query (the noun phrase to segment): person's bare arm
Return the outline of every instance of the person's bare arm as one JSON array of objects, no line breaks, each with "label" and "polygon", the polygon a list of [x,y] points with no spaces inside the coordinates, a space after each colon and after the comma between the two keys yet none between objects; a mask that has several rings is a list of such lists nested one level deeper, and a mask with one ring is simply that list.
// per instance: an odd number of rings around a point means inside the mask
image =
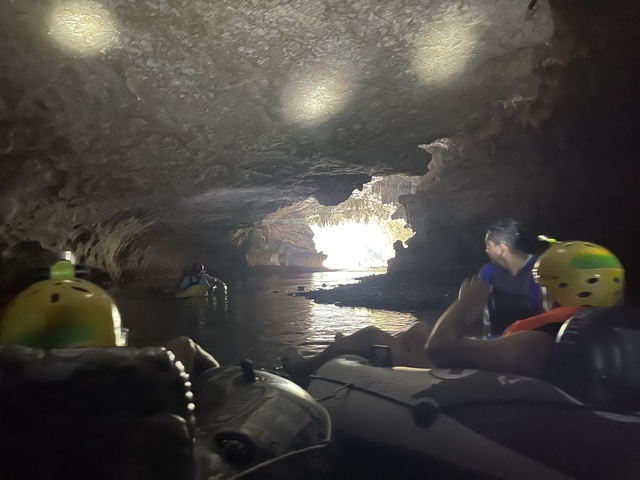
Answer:
[{"label": "person's bare arm", "polygon": [[531,332],[522,332],[492,340],[462,338],[449,344],[447,348],[429,353],[428,347],[427,354],[432,363],[439,368],[469,368],[517,374],[542,379],[544,372],[545,361],[554,342],[554,338],[547,333],[533,331]]},{"label": "person's bare arm", "polygon": [[441,316],[434,327],[428,340],[425,346],[425,350],[432,353],[448,347],[449,345],[462,338],[464,334],[468,329],[469,325],[477,319],[486,304],[490,289],[490,287],[482,283],[479,277],[472,277],[465,280],[460,288],[459,297]]},{"label": "person's bare arm", "polygon": [[165,347],[175,355],[176,361],[180,361],[183,365],[186,372],[195,377],[202,373],[210,368],[219,367],[220,365],[216,359],[191,339],[187,337],[177,337],[165,344]]},{"label": "person's bare arm", "polygon": [[462,335],[469,323],[481,312],[489,289],[477,279],[466,280],[461,288],[460,297],[440,318],[425,346],[425,354],[434,365],[441,368],[470,368],[513,373],[538,378],[542,378],[546,357],[554,342],[553,337],[543,332],[523,332],[493,340],[466,338]]}]

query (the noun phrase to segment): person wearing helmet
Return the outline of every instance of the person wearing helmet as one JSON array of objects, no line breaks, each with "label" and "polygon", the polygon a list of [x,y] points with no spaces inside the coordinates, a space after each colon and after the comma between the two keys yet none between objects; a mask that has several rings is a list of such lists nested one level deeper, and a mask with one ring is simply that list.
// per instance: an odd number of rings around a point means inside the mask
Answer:
[{"label": "person wearing helmet", "polygon": [[542,288],[545,313],[517,321],[506,328],[501,337],[494,340],[482,340],[466,338],[461,334],[470,316],[484,307],[480,300],[486,287],[476,277],[463,282],[458,300],[444,313],[435,326],[424,348],[426,357],[437,367],[445,366],[449,368],[473,368],[507,372],[543,379],[546,359],[554,344],[555,338],[563,323],[579,311],[591,307],[611,307],[622,303],[624,283],[624,269],[614,254],[605,248],[590,242],[576,241],[560,242],[551,239],[551,245],[537,260],[533,270],[534,279]]},{"label": "person wearing helmet", "polygon": [[[613,306],[622,303],[624,280],[624,270],[620,262],[611,251],[590,242],[560,242],[543,237],[544,241],[549,239],[552,245],[544,254],[541,261],[536,262],[534,274],[537,283],[546,294],[547,303],[551,299],[558,305],[552,310],[571,316],[578,310],[588,307]],[[505,335],[541,327],[548,315],[516,321],[505,330]],[[551,310],[554,306],[548,303],[547,310]]]},{"label": "person wearing helmet", "polygon": [[[248,361],[240,367],[221,367],[215,359],[189,338],[179,337],[165,344],[166,349],[122,349],[127,343],[117,306],[107,292],[86,280],[75,278],[73,264],[63,259],[51,268],[51,278],[37,283],[23,291],[12,301],[0,322],[0,385],[3,395],[2,414],[3,438],[12,439],[11,448],[4,448],[0,455],[2,478],[38,478],[45,474],[50,478],[81,478],[77,473],[87,466],[97,471],[93,478],[187,479],[228,477],[278,456],[321,446],[330,440],[330,420],[327,411],[308,394],[288,381],[272,374],[256,372]],[[55,447],[36,462],[27,463],[33,456],[34,437],[36,447]],[[286,432],[274,427],[275,423],[286,424]],[[226,414],[235,406],[243,406],[232,415]]]},{"label": "person wearing helmet", "polygon": [[621,302],[624,282],[624,271],[619,260],[608,250],[590,242],[556,242],[538,258],[533,269],[534,277],[542,290],[545,313],[514,322],[497,339],[470,338],[465,336],[471,323],[475,322],[485,306],[490,287],[478,276],[465,280],[460,289],[459,298],[445,311],[432,330],[421,321],[402,334],[411,338],[411,342],[373,327],[367,327],[336,341],[321,353],[307,359],[290,352],[283,357],[283,367],[296,382],[305,383],[310,375],[322,365],[333,358],[347,353],[368,357],[374,345],[388,345],[394,365],[414,367],[471,368],[512,373],[538,378],[543,378],[545,361],[561,325],[579,310],[594,306],[612,306]]},{"label": "person wearing helmet", "polygon": [[[0,321],[0,346],[14,344],[35,348],[49,349],[60,348],[127,346],[128,341],[128,329],[122,327],[121,317],[115,302],[106,291],[91,282],[73,276],[73,264],[67,260],[61,260],[51,267],[51,278],[35,283],[17,295],[7,307]],[[166,348],[172,351],[178,360],[182,362],[187,373],[200,373],[211,367],[218,367],[219,363],[198,345],[187,337],[178,337],[165,344]]]},{"label": "person wearing helmet", "polygon": [[8,306],[0,323],[0,344],[18,344],[29,347],[42,348],[70,348],[79,347],[126,346],[126,333],[122,330],[120,314],[112,298],[101,288],[83,279],[72,277],[70,278],[53,278],[35,283],[19,294]]},{"label": "person wearing helmet", "polygon": [[218,278],[208,275],[203,264],[199,263],[194,263],[191,267],[190,271],[184,277],[179,286],[180,290],[185,290],[190,287],[196,285],[204,285],[208,288],[212,288],[213,285],[220,280]]}]

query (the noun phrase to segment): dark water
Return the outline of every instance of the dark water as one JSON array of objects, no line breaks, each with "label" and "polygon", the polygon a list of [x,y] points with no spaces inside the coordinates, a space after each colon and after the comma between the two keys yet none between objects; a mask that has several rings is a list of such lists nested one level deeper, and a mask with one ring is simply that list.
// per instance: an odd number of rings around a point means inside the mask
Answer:
[{"label": "dark water", "polygon": [[[272,369],[280,365],[279,353],[293,346],[306,356],[324,349],[338,331],[348,334],[366,326],[374,325],[393,333],[406,329],[416,321],[414,314],[319,304],[300,296],[291,295],[301,286],[310,290],[357,282],[356,278],[366,276],[368,272],[337,271],[333,272],[304,273],[254,274],[241,281],[229,282],[227,300],[215,297],[206,298],[171,298],[152,294],[151,289],[176,285],[180,279],[156,279],[116,286],[111,292],[121,311],[124,326],[130,328],[130,346],[158,345],[178,335],[189,336],[217,358],[222,365],[237,364],[241,358],[250,358],[256,366]],[[384,474],[379,476],[362,468],[360,459],[349,463],[342,456],[344,451],[333,447],[310,457],[302,458],[303,465],[295,465],[295,458],[280,465],[276,464],[271,476],[262,469],[246,480],[290,478],[350,480],[363,479],[369,480],[407,478]],[[286,473],[280,474],[278,468],[283,468]]]},{"label": "dark water", "polygon": [[156,279],[128,284],[113,293],[122,315],[124,326],[130,328],[130,346],[158,345],[178,335],[189,336],[211,353],[224,365],[235,364],[242,358],[250,358],[257,366],[273,368],[279,364],[279,353],[287,347],[294,346],[305,356],[322,350],[338,331],[348,334],[368,325],[374,325],[392,333],[406,329],[416,321],[414,314],[319,304],[302,297],[289,295],[301,286],[308,290],[331,287],[355,282],[368,273],[348,271],[335,272],[260,274],[249,276],[244,280],[229,283],[227,302],[220,298],[170,298],[151,294],[151,287],[174,286],[180,279]]}]

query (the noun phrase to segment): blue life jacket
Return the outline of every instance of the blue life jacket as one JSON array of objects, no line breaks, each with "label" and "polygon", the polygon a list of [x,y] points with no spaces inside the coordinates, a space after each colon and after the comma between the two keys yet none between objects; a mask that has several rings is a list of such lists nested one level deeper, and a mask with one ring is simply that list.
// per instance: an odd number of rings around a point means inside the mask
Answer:
[{"label": "blue life jacket", "polygon": [[531,255],[516,275],[512,276],[509,271],[494,263],[486,264],[480,271],[479,275],[484,283],[493,286],[488,302],[488,307],[490,322],[490,333],[495,334],[501,334],[503,330],[515,321],[537,315],[543,312],[542,307],[542,299],[540,287],[533,280],[532,269],[536,260],[535,256]]}]

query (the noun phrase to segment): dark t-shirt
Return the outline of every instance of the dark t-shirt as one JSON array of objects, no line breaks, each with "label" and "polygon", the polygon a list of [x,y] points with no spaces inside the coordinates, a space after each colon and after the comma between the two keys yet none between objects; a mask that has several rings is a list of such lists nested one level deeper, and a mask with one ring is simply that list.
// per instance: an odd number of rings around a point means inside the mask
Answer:
[{"label": "dark t-shirt", "polygon": [[535,256],[531,255],[514,277],[508,270],[494,263],[489,263],[483,266],[479,273],[480,278],[485,284],[490,285],[492,289],[489,299],[489,309],[492,333],[499,334],[508,326],[515,321],[542,313],[542,297],[540,288],[533,279],[532,270],[536,260]]}]

